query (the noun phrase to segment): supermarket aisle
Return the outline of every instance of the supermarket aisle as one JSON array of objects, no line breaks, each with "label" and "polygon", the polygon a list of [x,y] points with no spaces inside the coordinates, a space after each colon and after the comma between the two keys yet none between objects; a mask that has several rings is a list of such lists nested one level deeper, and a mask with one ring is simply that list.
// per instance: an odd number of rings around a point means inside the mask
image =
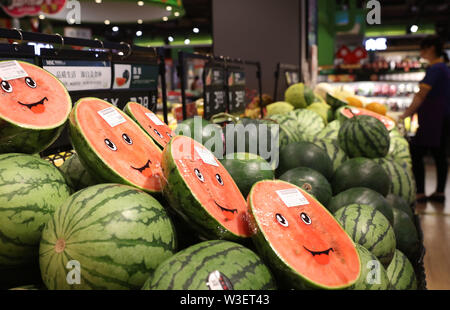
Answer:
[{"label": "supermarket aisle", "polygon": [[[426,274],[427,288],[431,290],[434,289],[450,289],[450,279],[448,275],[450,274],[450,180],[446,188],[446,194],[447,200],[445,204],[434,203],[418,204],[415,212],[419,215],[424,236],[424,246],[426,249],[426,254],[424,260]],[[436,171],[434,165],[427,164],[426,171],[426,194],[430,194],[435,190],[436,182]]]}]

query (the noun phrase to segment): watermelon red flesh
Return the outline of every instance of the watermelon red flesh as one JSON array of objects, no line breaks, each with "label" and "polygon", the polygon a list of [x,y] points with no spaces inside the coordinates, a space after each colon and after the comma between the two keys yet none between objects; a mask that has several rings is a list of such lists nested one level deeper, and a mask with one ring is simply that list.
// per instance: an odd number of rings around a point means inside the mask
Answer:
[{"label": "watermelon red flesh", "polygon": [[151,111],[143,106],[134,102],[130,102],[125,106],[124,111],[144,129],[161,148],[164,148],[173,136],[176,134],[164,123]]},{"label": "watermelon red flesh", "polygon": [[[230,175],[220,162],[203,146],[189,137],[181,136],[175,136],[164,149],[162,164],[165,181],[163,193],[173,209],[200,232],[205,238],[210,239],[214,238],[234,240],[250,237],[247,219],[247,207],[246,202],[239,189]],[[197,150],[208,153],[217,166],[206,163],[201,159]]]},{"label": "watermelon red flesh", "polygon": [[[280,279],[288,280],[287,286],[295,288],[311,287],[330,289],[344,288],[351,285],[358,279],[360,272],[360,263],[358,254],[354,244],[347,234],[333,217],[320,203],[298,187],[289,183],[278,181],[262,181],[255,184],[249,196],[249,208],[252,215],[251,222],[256,232],[254,239],[256,246],[261,254],[277,272]],[[305,205],[289,207],[283,202],[276,191],[287,190],[299,191],[307,201]],[[311,220],[309,225],[301,219],[304,214]]]},{"label": "watermelon red flesh", "polygon": [[[83,165],[97,177],[103,181],[131,185],[149,192],[160,192],[162,188],[161,179],[161,151],[138,125],[123,112],[107,102],[96,98],[83,98],[77,102],[70,117],[70,129],[71,139]],[[97,112],[110,108],[122,116],[125,122],[111,127]],[[114,143],[116,150],[111,149],[107,144],[111,146],[110,142]]]},{"label": "watermelon red flesh", "polygon": [[[2,97],[0,105],[0,153],[12,152],[35,153],[42,151],[55,141],[61,132],[72,108],[72,103],[69,95],[65,87],[58,79],[48,72],[34,65],[24,62],[18,61],[19,65],[27,72],[28,78],[22,78],[6,81],[13,90],[9,93],[1,89]],[[27,84],[35,85],[34,89]],[[33,80],[34,84],[31,84],[29,78]]]}]

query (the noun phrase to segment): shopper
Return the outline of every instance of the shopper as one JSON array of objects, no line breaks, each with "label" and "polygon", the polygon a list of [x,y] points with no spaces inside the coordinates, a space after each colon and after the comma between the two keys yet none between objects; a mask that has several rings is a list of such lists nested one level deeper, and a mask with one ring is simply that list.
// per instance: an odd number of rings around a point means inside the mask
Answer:
[{"label": "shopper", "polygon": [[[413,171],[417,185],[417,196],[416,198],[418,202],[432,201],[443,202],[445,199],[445,187],[447,178],[448,166],[447,159],[446,144],[449,132],[450,108],[450,71],[447,65],[448,57],[443,48],[443,44],[438,36],[428,36],[422,41],[420,49],[421,57],[425,59],[429,63],[425,77],[420,84],[420,91],[416,93],[410,106],[403,114],[400,118],[401,119],[411,116],[416,113],[418,114],[419,127],[416,134],[412,140],[410,146],[413,165]],[[425,175],[424,158],[430,151],[435,161],[437,172],[437,190],[428,198],[425,194]]]}]

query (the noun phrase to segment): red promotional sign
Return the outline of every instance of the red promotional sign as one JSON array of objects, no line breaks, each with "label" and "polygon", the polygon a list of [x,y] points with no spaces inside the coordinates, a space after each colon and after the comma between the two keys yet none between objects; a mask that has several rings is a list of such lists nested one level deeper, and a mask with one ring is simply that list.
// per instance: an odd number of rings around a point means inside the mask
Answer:
[{"label": "red promotional sign", "polygon": [[42,12],[48,14],[55,14],[62,10],[65,6],[66,0],[12,0],[9,5],[2,5],[3,10],[12,17],[19,18],[25,16],[31,16],[36,15]]},{"label": "red promotional sign", "polygon": [[368,115],[376,118],[380,120],[386,127],[389,131],[393,129],[395,126],[395,122],[391,119],[390,118],[385,116],[366,109],[351,107],[353,108],[345,108],[341,110],[342,115],[343,115],[347,118],[352,118],[353,116],[360,115]]}]

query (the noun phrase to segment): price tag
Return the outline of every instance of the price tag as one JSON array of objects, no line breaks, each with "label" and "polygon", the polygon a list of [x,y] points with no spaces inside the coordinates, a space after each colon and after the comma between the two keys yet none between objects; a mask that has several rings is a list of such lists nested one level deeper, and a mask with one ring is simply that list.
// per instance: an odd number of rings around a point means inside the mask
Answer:
[{"label": "price tag", "polygon": [[197,153],[200,157],[204,163],[215,166],[219,166],[215,158],[211,152],[206,149],[199,147],[196,146],[194,147]]},{"label": "price tag", "polygon": [[155,114],[151,113],[145,113],[148,118],[154,123],[159,126],[164,124]]},{"label": "price tag", "polygon": [[114,127],[118,125],[126,122],[126,120],[114,107],[110,107],[105,109],[104,109],[97,112],[111,127]]},{"label": "price tag", "polygon": [[278,190],[276,192],[280,198],[286,205],[288,207],[296,207],[309,204],[309,202],[301,192],[297,189],[293,188],[293,189]]},{"label": "price tag", "polygon": [[27,73],[21,66],[18,62],[14,60],[15,61],[10,61],[0,62],[0,77],[1,79],[6,81],[21,78],[27,77],[28,75]]}]

